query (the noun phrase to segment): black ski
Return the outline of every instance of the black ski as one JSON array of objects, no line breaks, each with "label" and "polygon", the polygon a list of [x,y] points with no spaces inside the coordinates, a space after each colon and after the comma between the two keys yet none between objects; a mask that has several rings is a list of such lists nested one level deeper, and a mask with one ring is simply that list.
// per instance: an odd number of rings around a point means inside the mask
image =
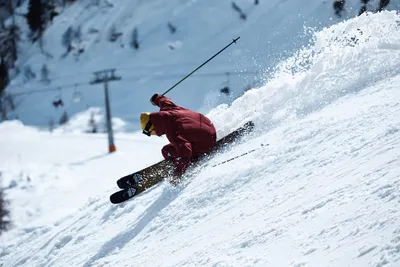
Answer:
[{"label": "black ski", "polygon": [[124,189],[123,189],[114,193],[111,196],[110,194],[110,199],[111,203],[116,204],[118,204],[123,202],[135,196],[137,192],[137,189],[133,187],[128,188]]}]

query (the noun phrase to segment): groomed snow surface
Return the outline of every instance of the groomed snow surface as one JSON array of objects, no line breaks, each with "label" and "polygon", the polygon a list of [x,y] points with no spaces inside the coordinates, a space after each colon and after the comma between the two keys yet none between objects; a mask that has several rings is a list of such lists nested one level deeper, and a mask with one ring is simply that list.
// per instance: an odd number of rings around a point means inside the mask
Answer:
[{"label": "groomed snow surface", "polygon": [[[0,164],[5,192],[10,200],[15,227],[1,237],[0,265],[5,267],[30,266],[120,266],[282,266],[299,267],[304,266],[399,267],[400,262],[400,51],[399,16],[394,11],[361,16],[315,33],[315,43],[278,65],[274,77],[262,87],[251,90],[228,106],[219,106],[207,114],[215,123],[221,137],[248,120],[253,120],[257,127],[255,132],[215,157],[175,189],[166,182],[121,205],[111,205],[107,197],[117,188],[115,181],[118,177],[160,160],[160,147],[167,142],[164,138],[149,138],[140,134],[117,133],[116,138],[118,152],[110,155],[106,153],[107,136],[81,133],[45,133],[14,122],[0,123]],[[210,166],[252,150],[257,151],[215,168]]]}]

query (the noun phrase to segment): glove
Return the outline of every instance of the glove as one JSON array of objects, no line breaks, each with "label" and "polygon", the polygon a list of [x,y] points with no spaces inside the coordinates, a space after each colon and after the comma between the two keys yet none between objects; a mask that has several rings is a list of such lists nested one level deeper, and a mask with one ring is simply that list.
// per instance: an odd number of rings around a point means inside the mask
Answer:
[{"label": "glove", "polygon": [[177,154],[176,149],[173,145],[169,144],[163,147],[161,151],[164,158],[165,159],[172,162],[171,159],[177,157]]},{"label": "glove", "polygon": [[155,103],[156,98],[160,95],[157,94],[154,94],[150,99],[151,104],[155,106],[157,106]]}]

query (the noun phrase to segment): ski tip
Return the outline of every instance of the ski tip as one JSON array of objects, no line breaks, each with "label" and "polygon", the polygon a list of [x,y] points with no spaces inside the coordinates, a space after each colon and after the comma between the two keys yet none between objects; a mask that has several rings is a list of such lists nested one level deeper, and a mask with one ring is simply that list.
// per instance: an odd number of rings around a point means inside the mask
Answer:
[{"label": "ski tip", "polygon": [[113,199],[113,195],[112,197],[111,195],[109,199],[112,204],[118,204],[118,202],[115,202],[114,197]]},{"label": "ski tip", "polygon": [[138,189],[136,188],[131,187],[129,188],[123,189],[116,192],[111,195],[110,196],[110,202],[113,204],[118,204],[123,202],[127,200],[132,198],[137,195]]}]

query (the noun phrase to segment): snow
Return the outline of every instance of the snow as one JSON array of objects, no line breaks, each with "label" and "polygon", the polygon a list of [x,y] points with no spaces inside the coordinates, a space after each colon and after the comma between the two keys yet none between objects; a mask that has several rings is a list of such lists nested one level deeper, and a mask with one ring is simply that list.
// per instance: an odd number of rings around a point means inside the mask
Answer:
[{"label": "snow", "polygon": [[[360,16],[314,32],[312,44],[296,49],[293,56],[280,60],[265,85],[250,90],[231,103],[218,106],[207,113],[215,124],[220,138],[250,119],[256,123],[255,131],[196,170],[196,174],[190,175],[177,187],[172,187],[167,181],[158,185],[132,200],[119,205],[111,205],[107,197],[117,189],[115,181],[121,176],[161,160],[160,149],[167,142],[165,138],[147,137],[138,132],[125,132],[124,121],[115,120],[121,127],[115,136],[117,153],[107,154],[107,135],[86,133],[86,123],[93,109],[78,114],[69,125],[51,132],[14,121],[0,123],[0,168],[3,187],[10,201],[14,228],[0,236],[0,265],[13,267],[20,266],[256,266],[396,267],[400,265],[400,90],[400,52],[399,15],[394,11]],[[217,164],[252,150],[253,152],[224,164]],[[199,1],[192,1],[188,6],[192,5],[202,12]],[[309,1],[318,8],[317,1]],[[183,41],[181,51],[187,46]]]}]

